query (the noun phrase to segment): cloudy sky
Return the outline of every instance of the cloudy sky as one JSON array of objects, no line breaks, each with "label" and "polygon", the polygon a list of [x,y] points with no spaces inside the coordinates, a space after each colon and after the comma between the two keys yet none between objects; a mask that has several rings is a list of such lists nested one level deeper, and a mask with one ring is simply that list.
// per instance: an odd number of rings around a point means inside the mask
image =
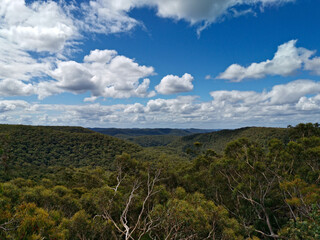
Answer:
[{"label": "cloudy sky", "polygon": [[43,125],[75,125],[89,127],[113,127],[234,128],[248,126],[273,126],[284,127],[302,122],[318,122],[320,118],[320,35],[319,27],[320,17],[320,1],[316,0],[84,0],[80,1],[70,0],[0,0],[0,123]]}]

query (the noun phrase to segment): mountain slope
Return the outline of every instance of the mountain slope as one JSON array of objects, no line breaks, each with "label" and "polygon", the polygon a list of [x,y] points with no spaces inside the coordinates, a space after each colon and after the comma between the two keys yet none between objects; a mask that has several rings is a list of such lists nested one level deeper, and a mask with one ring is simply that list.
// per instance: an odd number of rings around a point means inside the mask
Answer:
[{"label": "mountain slope", "polygon": [[120,137],[138,136],[157,135],[166,135],[181,136],[185,136],[196,133],[204,133],[213,131],[215,130],[201,129],[181,129],[161,128],[91,128],[91,130],[101,133],[113,136]]},{"label": "mountain slope", "polygon": [[125,152],[131,154],[138,152],[142,150],[140,146],[109,136],[97,133],[88,129],[77,127],[42,127],[15,125],[0,125],[0,146],[5,157],[1,159],[0,174],[6,168],[10,171],[11,177],[16,176],[23,176],[32,174],[33,170],[43,169],[43,171],[49,171],[50,167],[56,167],[67,166],[71,167],[94,166],[109,166],[113,161],[115,156]]},{"label": "mountain slope", "polygon": [[148,128],[144,129],[136,128],[129,129],[129,128],[125,129],[117,128],[91,128],[91,130],[104,134],[127,140],[144,147],[166,146],[172,142],[178,140],[182,136],[186,136],[191,135],[197,133],[204,133],[211,132],[217,130],[209,129],[181,129],[159,128],[154,128],[152,129]]},{"label": "mountain slope", "polygon": [[[233,130],[223,130],[209,133],[197,134],[185,136],[175,141],[168,145],[168,146],[184,152],[191,151],[198,151],[202,150],[211,149],[219,153],[222,153],[227,144],[231,141],[241,138],[247,138],[250,140],[255,141],[265,146],[269,140],[273,138],[277,138],[287,142],[289,137],[288,133],[288,129],[280,128],[251,127],[242,128]],[[193,145],[198,141],[198,149]]]}]

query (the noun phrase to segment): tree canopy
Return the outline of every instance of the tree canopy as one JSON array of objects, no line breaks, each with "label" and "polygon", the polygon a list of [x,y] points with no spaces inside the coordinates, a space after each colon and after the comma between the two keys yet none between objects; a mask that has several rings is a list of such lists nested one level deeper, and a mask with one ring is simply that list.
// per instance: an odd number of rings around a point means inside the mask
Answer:
[{"label": "tree canopy", "polygon": [[211,149],[203,150],[203,143],[199,141],[194,144],[197,154],[192,160],[150,149],[146,152],[136,145],[113,138],[77,128],[73,129],[18,126],[3,126],[1,142],[0,222],[0,239],[129,239],[250,239],[320,239],[320,138],[317,124],[300,125],[288,128],[291,140],[269,139],[266,145],[245,137],[229,142],[222,153],[218,153]]}]

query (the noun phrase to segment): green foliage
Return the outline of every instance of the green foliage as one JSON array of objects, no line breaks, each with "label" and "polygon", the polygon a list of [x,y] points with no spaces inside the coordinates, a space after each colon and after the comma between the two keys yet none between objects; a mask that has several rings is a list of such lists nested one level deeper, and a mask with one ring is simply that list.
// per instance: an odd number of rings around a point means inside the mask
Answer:
[{"label": "green foliage", "polygon": [[94,131],[105,134],[118,137],[123,138],[125,139],[129,137],[148,136],[161,136],[165,135],[176,136],[185,136],[196,133],[201,133],[210,132],[214,130],[196,129],[175,129],[165,128],[141,129],[135,128],[131,129],[125,128],[118,129],[120,128],[92,128]]},{"label": "green foliage", "polygon": [[279,139],[284,142],[287,142],[289,137],[288,134],[289,130],[281,128],[272,128],[252,127],[243,128],[232,130],[222,130],[209,133],[195,134],[183,137],[175,141],[168,145],[169,146],[184,152],[191,153],[193,156],[195,152],[199,152],[198,146],[194,146],[194,143],[197,142],[201,143],[200,150],[205,151],[208,149],[212,149],[218,153],[222,153],[229,142],[241,138],[246,138],[250,140],[258,143],[263,146],[267,146],[268,141],[274,138]]},{"label": "green foliage", "polygon": [[41,127],[6,125],[0,125],[0,133],[8,137],[0,137],[0,146],[5,146],[5,155],[2,153],[2,164],[0,164],[0,180],[9,180],[18,177],[22,177],[35,178],[40,177],[46,173],[56,172],[59,167],[64,167],[71,166],[75,167],[94,166],[101,166],[110,167],[115,156],[126,152],[130,154],[141,151],[141,147],[106,135],[96,133],[87,129],[72,127]]},{"label": "green foliage", "polygon": [[[237,239],[320,239],[320,138],[317,131],[319,125],[307,124],[285,129],[252,128],[221,132],[220,144],[224,145],[224,140],[248,134],[249,138],[238,138],[225,145],[224,151],[215,151],[215,148],[206,149],[219,141],[212,138],[219,135],[205,134],[201,137],[189,137],[192,154],[186,155],[171,147],[162,147],[142,149],[132,144],[80,128],[56,127],[35,127],[0,125],[1,133],[10,137],[1,139],[3,152],[8,155],[8,172],[1,165],[0,200],[0,239],[84,239],[88,240],[113,239]],[[294,131],[296,135],[288,142],[288,131]],[[278,136],[274,139],[268,139],[272,136]]]},{"label": "green foliage", "polygon": [[123,136],[122,137],[118,136],[117,137],[128,140],[143,147],[151,147],[162,146],[166,146],[171,143],[181,138],[179,137],[181,136],[169,135],[149,135],[147,136],[135,136],[131,137]]},{"label": "green foliage", "polygon": [[169,201],[164,205],[157,205],[152,213],[156,219],[161,219],[161,224],[156,229],[153,234],[159,239],[163,239],[167,237],[170,239],[184,239],[192,236],[192,239],[203,239],[207,238],[222,239],[243,239],[239,233],[241,228],[237,221],[229,217],[227,210],[221,207],[217,207],[212,201],[207,201],[201,193],[187,194],[182,187],[176,189]]},{"label": "green foliage", "polygon": [[288,223],[280,232],[281,236],[282,236],[289,239],[296,240],[304,239],[302,240],[309,240],[320,239],[320,208],[315,205],[312,206],[312,211],[310,212],[306,218],[300,219],[300,218],[295,221],[291,218]]},{"label": "green foliage", "polygon": [[197,133],[202,133],[211,132],[215,130],[197,129],[171,129],[165,128],[143,129],[128,129],[106,128],[93,128],[94,131],[104,134],[114,136],[118,138],[127,140],[137,144],[143,147],[168,146],[167,145],[177,140],[182,136],[186,136],[191,135]]},{"label": "green foliage", "polygon": [[316,136],[320,137],[320,125],[317,123],[309,123],[303,124],[305,123],[301,123],[294,127],[290,126],[288,126],[290,138],[292,140],[296,140],[302,138],[314,136]]}]

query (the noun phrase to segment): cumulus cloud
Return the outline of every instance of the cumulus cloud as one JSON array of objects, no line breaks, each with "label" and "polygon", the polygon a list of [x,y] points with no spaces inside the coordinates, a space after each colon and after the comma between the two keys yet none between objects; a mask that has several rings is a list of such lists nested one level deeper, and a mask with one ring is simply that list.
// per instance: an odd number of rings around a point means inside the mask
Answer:
[{"label": "cumulus cloud", "polygon": [[25,109],[29,107],[29,103],[25,102],[27,101],[17,100],[0,100],[0,112],[1,114],[5,112],[10,112]]},{"label": "cumulus cloud", "polygon": [[41,58],[35,59],[27,52],[20,49],[16,44],[8,42],[8,41],[0,37],[0,79],[7,79],[22,80],[27,81],[34,77],[39,77],[44,75],[44,74],[50,66],[50,61]]},{"label": "cumulus cloud", "polygon": [[304,69],[306,70],[313,71],[311,72],[317,75],[320,75],[320,57],[314,57],[316,58],[306,60]]},{"label": "cumulus cloud", "polygon": [[74,40],[78,38],[79,34],[73,20],[62,7],[63,6],[53,1],[35,1],[26,5],[25,0],[4,0],[0,2],[0,92],[1,96],[23,96],[35,94],[37,92],[36,85],[38,84],[31,81],[35,78],[40,78],[45,79],[52,66],[55,62],[57,57],[62,55],[68,45],[72,45]]},{"label": "cumulus cloud", "polygon": [[21,116],[30,120],[32,124],[67,125],[96,126],[105,126],[108,124],[112,126],[123,127],[131,126],[134,127],[159,127],[163,126],[182,127],[228,128],[246,125],[281,126],[287,126],[287,124],[296,124],[302,121],[306,121],[317,122],[320,116],[320,83],[315,81],[307,80],[298,80],[284,84],[274,86],[271,90],[259,92],[253,91],[211,91],[212,101],[201,102],[197,96],[181,96],[171,99],[165,99],[159,98],[150,100],[145,103],[107,105],[103,105],[99,103],[79,105],[37,104],[33,104],[22,101],[0,101],[0,112],[5,116],[6,122],[15,123],[22,121]]},{"label": "cumulus cloud", "polygon": [[320,83],[309,80],[295,80],[297,81],[290,82],[286,84],[280,85],[275,85],[270,92],[263,91],[265,92],[260,93],[253,91],[214,91],[210,93],[217,105],[222,104],[222,105],[229,104],[236,106],[239,104],[243,106],[258,105],[272,106],[279,105],[292,104],[296,103],[303,97],[311,94],[320,94]]},{"label": "cumulus cloud", "polygon": [[314,51],[311,51],[304,48],[299,48],[295,47],[297,40],[292,40],[279,46],[277,51],[274,56],[272,60],[268,60],[258,63],[253,63],[247,67],[240,66],[239,64],[233,64],[217,77],[219,79],[224,79],[236,82],[240,82],[244,79],[257,79],[266,77],[268,75],[274,75],[287,76],[295,74],[298,70],[302,69],[303,64],[307,62],[314,53]]},{"label": "cumulus cloud", "polygon": [[304,96],[300,98],[298,104],[297,102],[296,107],[300,110],[310,112],[315,112],[319,111],[320,99],[320,94],[318,94],[313,97],[309,97],[309,98]]},{"label": "cumulus cloud", "polygon": [[29,84],[24,83],[21,81],[10,79],[5,79],[1,81],[0,82],[0,96],[18,96],[16,95],[22,96],[26,96],[30,95],[35,94],[35,89],[33,85],[29,83]]},{"label": "cumulus cloud", "polygon": [[[248,13],[254,12],[253,7],[264,7],[292,2],[292,0],[173,0],[91,0],[80,4],[75,1],[44,1],[8,0],[1,0],[0,8],[0,96],[27,96],[37,94],[40,100],[51,95],[66,92],[79,94],[90,91],[91,95],[84,101],[95,101],[98,97],[111,98],[150,97],[155,96],[155,91],[149,91],[150,81],[148,77],[153,75],[155,70],[151,67],[140,65],[133,59],[120,55],[115,50],[96,50],[85,56],[82,62],[71,61],[70,51],[77,47],[77,43],[81,41],[84,34],[91,32],[110,34],[129,31],[142,23],[130,16],[132,9],[145,7],[154,8],[159,17],[184,20],[198,27],[198,32],[220,19],[230,14],[235,17]],[[193,87],[193,78],[190,74],[186,74],[181,77],[170,75],[164,77],[156,88],[157,92],[163,94],[172,94],[191,91]],[[173,109],[161,100],[155,100],[146,106],[131,106],[131,110],[136,114],[143,114],[146,110],[167,109]],[[189,105],[183,102],[185,98],[172,101],[173,106],[178,106],[177,111],[180,110],[186,114],[205,105]],[[305,69],[317,73],[317,64],[316,58],[305,64]],[[108,119],[118,119],[115,115],[108,115]],[[135,116],[131,119],[143,119]],[[294,64],[299,65],[299,61]]]},{"label": "cumulus cloud", "polygon": [[0,25],[0,37],[16,44],[21,49],[40,52],[43,51],[54,52],[61,51],[68,42],[77,36],[77,29],[72,20],[55,1],[50,1],[36,1],[29,5],[26,5],[25,0],[2,0],[0,4],[0,16],[1,20]]},{"label": "cumulus cloud", "polygon": [[93,76],[87,68],[80,63],[73,61],[69,61],[63,62],[58,63],[57,68],[49,74],[58,82],[53,82],[49,85],[56,85],[54,86],[63,90],[68,91],[75,93],[82,93],[86,91],[94,89],[94,83],[90,80]]},{"label": "cumulus cloud", "polygon": [[181,78],[177,76],[173,75],[168,75],[163,78],[160,83],[160,84],[155,87],[158,93],[164,94],[166,95],[179,93],[192,91],[193,87],[192,81],[194,80],[193,76],[187,73],[185,73]]},{"label": "cumulus cloud", "polygon": [[[82,63],[71,61],[63,61],[59,60],[54,69],[51,63],[46,61],[40,62],[35,61],[26,53],[18,50],[0,60],[3,65],[0,65],[0,96],[26,96],[36,94],[41,99],[56,94],[64,92],[70,92],[76,94],[80,94],[86,92],[91,92],[92,97],[84,99],[87,101],[95,101],[98,97],[111,98],[150,97],[155,95],[155,91],[149,91],[150,80],[146,77],[155,75],[153,67],[149,67],[137,64],[134,60],[118,54],[115,50],[95,50],[85,57]],[[41,77],[40,80],[33,81],[33,77]],[[17,56],[17,60],[12,59]],[[2,48],[0,45],[0,53]],[[16,69],[17,65],[20,68]]]},{"label": "cumulus cloud", "polygon": [[320,92],[320,83],[309,80],[299,80],[283,85],[277,85],[273,87],[272,91],[270,91],[267,95],[270,99],[270,103],[273,104],[279,104],[277,105],[285,104],[289,104],[296,103],[301,97],[312,94],[319,94]]},{"label": "cumulus cloud", "polygon": [[[266,0],[204,0],[200,1],[192,0],[174,0],[170,1],[150,0],[92,0],[80,3],[73,1],[41,1],[37,0],[26,3],[26,0],[1,0],[0,5],[0,96],[24,96],[36,94],[42,99],[53,94],[58,94],[64,92],[71,92],[77,94],[89,91],[92,95],[85,101],[92,101],[101,96],[107,98],[150,97],[155,95],[154,91],[148,92],[150,81],[147,77],[155,73],[152,67],[140,66],[132,59],[119,55],[113,50],[97,50],[85,57],[82,63],[70,60],[70,53],[77,49],[77,45],[82,39],[84,34],[92,32],[108,34],[131,31],[135,26],[144,24],[129,16],[132,9],[146,7],[155,8],[157,15],[161,17],[187,21],[191,23],[206,26],[222,16],[227,14],[229,10],[241,5],[255,6],[259,5],[263,6],[288,2],[291,0],[276,1]],[[159,92],[166,94],[189,91],[193,88],[190,76],[177,77],[168,75],[159,85]]]},{"label": "cumulus cloud", "polygon": [[[315,107],[315,99],[319,99],[320,93],[320,83],[309,80],[298,80],[286,84],[274,86],[269,92],[265,91],[261,92],[249,91],[215,91],[210,93],[213,98],[211,104],[220,120],[237,121],[246,122],[247,124],[251,121],[271,124],[275,122],[285,124],[289,121],[296,123],[300,121],[314,121],[320,113],[320,107]],[[305,111],[311,109],[311,105],[314,112],[311,114]]]},{"label": "cumulus cloud", "polygon": [[154,70],[153,67],[142,66],[135,62],[134,60],[118,54],[115,50],[94,50],[88,55],[84,57],[84,62],[80,63],[73,61],[62,61],[57,64],[57,68],[50,72],[49,75],[56,81],[52,81],[46,84],[42,84],[39,90],[40,97],[44,97],[48,95],[55,94],[61,92],[83,93],[89,91],[91,92],[92,97],[85,100],[92,101],[98,97],[111,98],[146,97],[154,96],[154,91],[148,92],[150,81],[147,77],[154,74]]}]

